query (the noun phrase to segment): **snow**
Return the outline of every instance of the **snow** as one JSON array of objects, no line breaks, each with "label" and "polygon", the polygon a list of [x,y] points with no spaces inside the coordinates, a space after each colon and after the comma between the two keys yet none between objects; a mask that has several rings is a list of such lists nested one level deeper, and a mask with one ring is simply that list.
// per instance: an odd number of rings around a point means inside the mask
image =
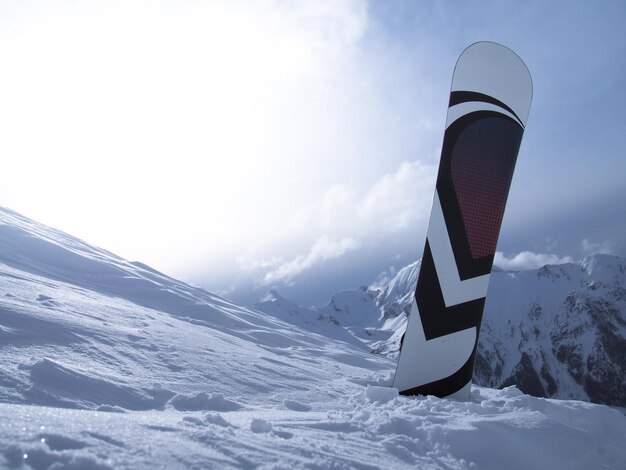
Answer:
[{"label": "snow", "polygon": [[375,402],[386,402],[394,399],[400,395],[397,389],[389,387],[384,387],[371,385],[367,385],[365,391],[365,395],[368,400]]},{"label": "snow", "polygon": [[208,394],[205,392],[200,392],[192,395],[177,394],[169,400],[168,404],[177,410],[182,411],[214,410],[217,411],[232,411],[240,409],[241,405],[233,401],[226,399],[222,393],[214,393]]},{"label": "snow", "polygon": [[24,463],[36,468],[113,468],[149,468],[157,465],[167,468],[403,468],[408,465],[424,468],[486,469],[569,468],[573,469],[622,468],[626,458],[622,440],[626,431],[623,415],[610,408],[582,403],[539,399],[516,393],[476,388],[470,402],[464,403],[427,397],[406,398],[386,396],[387,400],[372,400],[360,392],[321,404],[313,411],[296,411],[257,404],[246,410],[207,413],[170,410],[135,411],[124,414],[0,403],[0,441],[4,466],[16,468]]},{"label": "snow", "polygon": [[[5,209],[0,212],[0,468],[69,469],[208,468],[363,468],[489,469],[626,468],[626,416],[613,408],[576,401],[561,401],[531,397],[512,387],[502,390],[474,387],[469,403],[427,397],[402,397],[390,386],[396,362],[388,358],[371,354],[353,334],[336,333],[331,322],[317,331],[252,308],[241,307],[139,264],[130,262]],[[350,314],[341,318],[353,318],[357,313],[350,302]],[[359,321],[346,320],[363,329]]]}]

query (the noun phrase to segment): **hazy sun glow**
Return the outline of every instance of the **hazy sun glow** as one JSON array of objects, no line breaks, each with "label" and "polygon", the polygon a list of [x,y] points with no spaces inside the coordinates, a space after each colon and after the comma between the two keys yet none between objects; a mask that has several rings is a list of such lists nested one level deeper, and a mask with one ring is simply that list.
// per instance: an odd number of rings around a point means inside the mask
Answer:
[{"label": "hazy sun glow", "polygon": [[[15,3],[10,27],[1,29],[0,61],[9,73],[0,73],[0,86],[3,90],[0,119],[3,134],[0,149],[6,167],[1,190],[4,204],[47,222],[133,258],[161,259],[153,253],[175,241],[177,254],[229,250],[245,240],[263,237],[303,203],[302,189],[312,185],[313,164],[333,157],[326,148],[342,117],[340,108],[327,118],[327,107],[341,81],[345,56],[363,31],[364,9],[357,1],[332,5],[314,2],[279,8],[272,2],[173,2],[157,9],[144,2],[121,3],[116,6],[40,7],[31,11]],[[198,247],[199,231],[205,242]],[[241,210],[251,206],[257,211]]]}]

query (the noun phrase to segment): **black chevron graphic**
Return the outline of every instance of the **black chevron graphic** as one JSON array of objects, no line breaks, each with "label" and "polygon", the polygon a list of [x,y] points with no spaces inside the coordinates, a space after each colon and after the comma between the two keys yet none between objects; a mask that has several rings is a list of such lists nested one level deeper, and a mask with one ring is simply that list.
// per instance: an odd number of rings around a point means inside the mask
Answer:
[{"label": "black chevron graphic", "polygon": [[514,110],[502,102],[488,95],[476,92],[464,91],[453,91],[450,96],[449,107],[466,102],[483,102],[496,105],[509,112],[521,122],[521,120]]},{"label": "black chevron graphic", "polygon": [[479,327],[481,321],[485,301],[484,297],[450,307],[446,307],[429,244],[427,239],[418,280],[415,295],[425,336],[427,340],[443,336],[472,327]]}]

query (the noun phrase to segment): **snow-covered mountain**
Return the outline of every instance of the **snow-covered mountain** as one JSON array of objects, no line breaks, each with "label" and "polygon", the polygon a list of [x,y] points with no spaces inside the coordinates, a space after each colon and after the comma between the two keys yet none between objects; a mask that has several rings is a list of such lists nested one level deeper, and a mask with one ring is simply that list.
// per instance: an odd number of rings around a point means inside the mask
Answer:
[{"label": "snow-covered mountain", "polygon": [[[517,272],[506,272],[496,268],[492,274],[480,336],[474,379],[477,385],[499,388],[515,384],[524,392],[537,396],[584,400],[626,408],[626,260],[614,256],[599,254],[588,257],[578,264],[548,265],[536,270]],[[344,322],[347,311],[352,315],[361,308],[368,322],[363,322],[368,335],[360,334],[355,335],[368,343],[374,352],[396,358],[401,335],[404,331],[421,263],[417,262],[404,267],[382,289],[345,292],[333,297],[329,306],[314,311],[327,312],[326,318],[353,332],[352,321]],[[268,311],[262,303],[257,308]]]},{"label": "snow-covered mountain", "polygon": [[[385,356],[371,354],[362,340],[395,319],[384,320],[368,289],[336,296],[328,308],[314,317],[274,294],[261,304],[279,306],[273,314],[235,305],[209,292],[171,278],[140,263],[129,262],[57,230],[50,229],[9,210],[0,209],[0,468],[38,469],[187,468],[400,468],[413,466],[437,469],[452,468],[623,468],[626,462],[622,441],[626,431],[626,416],[612,408],[580,402],[536,399],[512,386],[501,391],[475,386],[470,402],[463,403],[429,397],[400,397],[389,387],[395,363]],[[334,321],[343,321],[350,329],[339,328]]]},{"label": "snow-covered mountain", "polygon": [[346,291],[334,295],[328,305],[319,308],[313,307],[302,307],[284,298],[273,289],[257,303],[250,307],[254,309],[327,336],[333,338],[341,339],[356,345],[369,351],[371,342],[387,340],[395,332],[386,326],[380,315],[380,309],[376,301],[379,293],[364,287],[354,291]]},{"label": "snow-covered mountain", "polygon": [[626,260],[611,255],[593,255],[576,264],[548,265],[536,270],[521,272],[498,272],[493,274],[485,310],[485,319],[481,333],[474,380],[484,386],[500,387],[515,383],[524,391],[533,395],[586,400],[625,407],[626,401]]}]

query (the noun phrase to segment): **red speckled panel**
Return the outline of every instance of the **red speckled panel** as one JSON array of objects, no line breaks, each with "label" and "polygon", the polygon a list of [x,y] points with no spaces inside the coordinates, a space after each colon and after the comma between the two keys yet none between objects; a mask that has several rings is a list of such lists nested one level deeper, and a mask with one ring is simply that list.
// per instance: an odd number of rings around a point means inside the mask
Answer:
[{"label": "red speckled panel", "polygon": [[494,255],[521,137],[521,128],[510,120],[502,117],[485,117],[470,124],[460,134],[452,150],[451,163],[452,178],[469,242],[471,254],[474,259]]}]

